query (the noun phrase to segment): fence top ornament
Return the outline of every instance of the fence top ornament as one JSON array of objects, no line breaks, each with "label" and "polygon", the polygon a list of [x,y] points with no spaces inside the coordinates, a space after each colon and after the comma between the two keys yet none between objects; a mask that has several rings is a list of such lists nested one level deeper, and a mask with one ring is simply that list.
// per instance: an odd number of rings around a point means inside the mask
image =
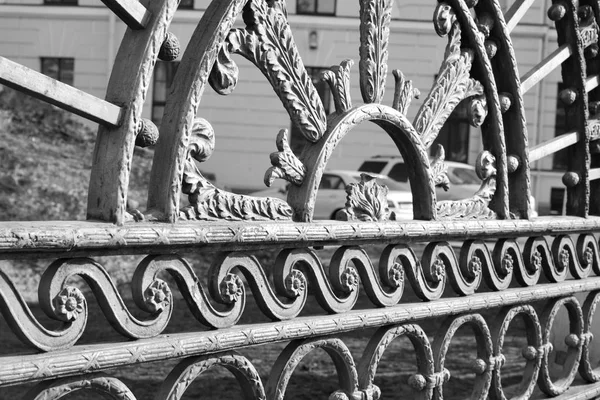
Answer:
[{"label": "fence top ornament", "polygon": [[[289,23],[285,0],[230,0],[210,3],[183,53],[176,36],[168,30],[177,6],[176,0],[166,0],[146,5],[121,7],[119,1],[106,2],[131,29],[127,30],[115,62],[105,100],[101,102],[58,83],[60,90],[48,91],[51,80],[3,58],[1,82],[100,122],[88,194],[88,218],[129,225],[139,221],[206,224],[201,222],[312,222],[320,181],[335,149],[352,129],[366,120],[376,124],[389,135],[406,164],[412,193],[414,219],[422,221],[463,220],[527,220],[532,214],[529,156],[534,160],[567,146],[576,136],[582,139],[571,150],[584,157],[574,159],[564,178],[568,193],[568,214],[585,218],[596,206],[590,200],[590,188],[595,188],[589,147],[593,131],[585,128],[589,116],[587,96],[577,96],[578,87],[594,94],[591,78],[570,81],[572,88],[560,95],[567,102],[576,132],[561,140],[529,149],[522,93],[559,65],[566,71],[586,75],[586,63],[593,64],[593,50],[564,62],[564,55],[552,55],[520,80],[509,34],[531,2],[518,2],[504,15],[497,2],[459,1],[439,1],[433,13],[433,30],[448,41],[437,76],[411,123],[406,116],[412,102],[420,93],[400,70],[393,68],[394,92],[391,105],[383,104],[389,70],[389,48],[393,0],[360,0],[360,43],[358,51],[358,76],[362,105],[351,98],[354,60],[346,59],[323,73],[336,107],[328,116],[306,68]],[[216,188],[197,168],[214,154],[216,134],[212,124],[202,116],[201,99],[207,85],[223,96],[234,92],[241,74],[235,60],[238,55],[248,60],[262,72],[305,141],[301,150],[291,150],[288,131],[281,130],[274,141],[277,149],[270,157],[272,166],[265,172],[264,183],[270,187],[276,178],[288,181],[288,200],[240,195]],[[482,185],[470,198],[438,202],[435,188],[450,186],[443,146],[431,147],[451,114],[461,102],[467,105],[469,124],[481,128],[484,149],[474,164]],[[387,208],[387,188],[366,174],[361,183],[348,185],[345,209],[337,217],[350,223],[394,221],[397,216]],[[560,45],[570,52],[597,47],[598,27],[593,9],[584,5],[577,9],[561,3],[553,5],[548,15],[556,21]],[[163,121],[160,127],[140,117],[156,58],[172,62],[181,54],[181,61],[166,102]],[[133,150],[135,146],[155,146],[146,211],[126,209]],[[180,205],[181,193],[188,195],[189,205]],[[235,28],[234,21],[240,16],[244,26]],[[565,17],[570,9],[577,18]]]}]

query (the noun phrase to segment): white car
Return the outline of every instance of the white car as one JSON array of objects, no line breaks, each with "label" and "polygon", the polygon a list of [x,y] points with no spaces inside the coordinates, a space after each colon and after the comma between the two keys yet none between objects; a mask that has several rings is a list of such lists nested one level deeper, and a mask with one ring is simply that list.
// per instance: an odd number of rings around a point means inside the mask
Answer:
[{"label": "white car", "polygon": [[[346,201],[346,186],[351,183],[359,183],[361,180],[361,172],[357,171],[335,170],[331,170],[323,173],[315,204],[314,219],[334,219],[338,211],[344,209]],[[390,211],[395,213],[398,219],[413,219],[412,200],[412,195],[408,186],[394,181],[383,175],[375,174],[368,174],[375,178],[379,184],[387,186],[389,190],[387,198]],[[251,193],[252,196],[263,197],[273,197],[287,200],[287,192],[286,187],[278,187]]]},{"label": "white car", "polygon": [[[445,164],[448,168],[448,176],[450,183],[450,187],[448,192],[441,188],[437,188],[436,193],[437,200],[458,200],[468,198],[478,191],[482,182],[477,175],[473,166],[466,164],[450,161],[446,161]],[[408,169],[401,156],[374,156],[368,160],[364,161],[358,170],[369,173],[383,174],[400,183],[409,184],[408,177]]]}]

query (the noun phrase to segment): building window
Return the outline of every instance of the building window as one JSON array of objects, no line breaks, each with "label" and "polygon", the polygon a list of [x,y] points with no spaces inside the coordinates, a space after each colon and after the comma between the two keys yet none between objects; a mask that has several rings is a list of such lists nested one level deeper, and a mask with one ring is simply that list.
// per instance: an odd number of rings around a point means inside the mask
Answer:
[{"label": "building window", "polygon": [[470,127],[467,112],[468,102],[462,101],[455,109],[449,117],[441,129],[431,148],[432,155],[437,147],[436,144],[440,144],[445,148],[445,160],[466,163],[468,162]]},{"label": "building window", "polygon": [[[312,82],[316,89],[322,101],[326,115],[329,115],[332,101],[332,96],[327,83],[321,79],[322,72],[328,70],[328,68],[318,67],[306,67],[307,73],[311,76]],[[302,134],[300,129],[296,127],[292,121],[291,128],[291,133],[290,137],[291,147],[294,153],[299,154],[304,145],[306,140]]]},{"label": "building window", "polygon": [[47,5],[66,5],[71,6],[76,5],[78,4],[78,0],[44,0],[44,4]]},{"label": "building window", "polygon": [[[557,98],[556,102],[555,125],[555,136],[559,136],[567,132],[566,114],[564,106],[561,101],[559,95],[562,90],[566,88],[565,84],[561,82],[557,84]],[[568,168],[568,161],[569,153],[568,149],[563,149],[553,154],[553,160],[552,169],[557,170],[566,171]]]},{"label": "building window", "polygon": [[179,4],[178,9],[193,9],[194,7],[194,0],[181,0]]},{"label": "building window", "polygon": [[335,15],[336,5],[336,0],[297,0],[297,14],[322,15]]},{"label": "building window", "polygon": [[45,75],[64,83],[69,85],[73,85],[74,81],[74,58],[45,57],[41,57],[41,72]]},{"label": "building window", "polygon": [[179,62],[173,62],[157,61],[154,70],[154,76],[152,102],[152,121],[158,126],[160,126],[162,119],[166,103],[167,94],[179,65]]}]

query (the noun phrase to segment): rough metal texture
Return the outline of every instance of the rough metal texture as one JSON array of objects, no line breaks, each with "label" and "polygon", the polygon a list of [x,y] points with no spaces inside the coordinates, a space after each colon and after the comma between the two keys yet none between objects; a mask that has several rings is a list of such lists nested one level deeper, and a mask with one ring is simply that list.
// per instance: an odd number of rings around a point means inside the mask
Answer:
[{"label": "rough metal texture", "polygon": [[[177,3],[170,0],[152,3],[148,9],[129,0],[106,2],[130,27],[119,51],[106,100],[124,108],[119,126],[101,126],[91,179],[88,214],[100,222],[0,222],[0,259],[54,258],[43,273],[38,291],[41,310],[58,323],[52,330],[41,324],[7,275],[0,271],[0,311],[11,329],[30,351],[0,355],[0,386],[43,380],[24,397],[28,399],[59,399],[76,391],[94,391],[117,400],[136,398],[123,382],[99,372],[140,363],[184,358],[165,379],[156,399],[180,399],[193,381],[212,366],[222,366],[233,372],[247,399],[283,399],[293,372],[307,354],[322,348],[334,362],[340,383],[331,400],[378,400],[382,391],[373,383],[383,356],[393,340],[407,336],[415,350],[417,371],[408,381],[414,399],[443,399],[445,384],[453,377],[444,364],[453,338],[462,326],[470,327],[475,337],[474,386],[469,393],[472,399],[506,399],[502,379],[508,330],[517,317],[524,322],[527,345],[522,351],[526,366],[514,398],[529,399],[537,389],[555,398],[585,399],[600,396],[600,371],[592,362],[594,316],[600,297],[600,218],[588,215],[599,209],[597,198],[590,197],[598,155],[588,148],[597,135],[588,128],[588,96],[597,97],[597,64],[599,2],[554,1],[547,15],[556,22],[559,44],[572,55],[565,62],[546,60],[525,76],[536,81],[560,66],[568,88],[561,96],[577,138],[566,177],[569,216],[531,219],[528,147],[522,88],[509,33],[533,1],[517,0],[504,19],[498,0],[440,0],[433,15],[433,29],[449,42],[436,80],[412,123],[405,116],[418,92],[400,70],[393,70],[395,89],[392,106],[382,105],[388,73],[388,46],[393,2],[389,0],[360,0],[359,83],[364,104],[353,105],[350,88],[352,60],[344,60],[324,74],[335,103],[335,111],[328,117],[304,66],[287,19],[284,0],[212,0],[182,57],[159,132],[141,119],[141,109],[156,56],[171,61],[179,51],[176,38],[168,31]],[[221,191],[204,178],[195,163],[207,161],[215,147],[213,127],[197,113],[206,83],[223,96],[233,92],[240,76],[232,55],[247,57],[264,75],[307,141],[299,155],[292,152],[285,129],[279,132],[264,183],[284,178],[290,185],[288,201],[255,198]],[[407,163],[414,201],[414,221],[390,221],[386,189],[370,177],[347,189],[346,221],[312,221],[320,180],[334,149],[358,123],[373,121],[388,133]],[[471,198],[437,203],[434,187],[449,185],[442,147],[431,161],[427,153],[444,123],[461,100],[468,103],[470,124],[482,127],[484,149],[476,162],[483,184]],[[129,215],[125,210],[133,145],[156,145],[147,212]],[[78,345],[89,318],[86,296],[69,282],[75,275],[83,278],[113,329],[123,337],[121,342]],[[144,254],[130,279],[135,310],[129,309],[110,274],[94,257],[126,254]],[[276,342],[289,342],[264,380],[249,360],[234,350]],[[161,335],[172,317],[175,290],[182,295],[198,329],[193,332]],[[565,360],[558,378],[550,371],[553,337],[559,323],[567,326]],[[361,356],[357,359],[336,334],[377,327]],[[215,254],[206,276],[200,276],[181,254],[192,249]],[[269,322],[240,325],[247,301],[253,302]],[[420,325],[431,318],[445,318],[432,341]],[[277,253],[268,266],[260,263],[255,252],[266,247]],[[371,245],[381,245],[378,260],[373,260],[366,250]],[[318,252],[324,245],[337,247],[330,257]],[[319,304],[317,311],[304,306],[312,295]],[[189,195],[190,206],[179,207],[181,192]],[[355,307],[363,290],[368,304],[359,310]],[[562,307],[568,311],[568,322],[556,320]],[[159,277],[167,273],[174,277],[175,288]],[[239,15],[245,27],[232,29]],[[546,300],[545,308],[534,308],[533,302]],[[546,155],[559,146],[542,146]],[[578,374],[584,383],[573,384]]]}]

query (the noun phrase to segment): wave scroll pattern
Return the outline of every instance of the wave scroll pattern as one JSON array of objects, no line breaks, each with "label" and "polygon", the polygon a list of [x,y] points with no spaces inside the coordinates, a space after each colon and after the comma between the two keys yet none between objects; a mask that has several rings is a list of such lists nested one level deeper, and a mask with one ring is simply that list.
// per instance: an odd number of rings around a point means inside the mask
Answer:
[{"label": "wave scroll pattern", "polygon": [[[61,259],[51,264],[42,277],[39,289],[40,304],[48,317],[62,322],[62,327],[52,330],[44,328],[33,315],[17,290],[5,274],[0,273],[1,310],[10,327],[23,342],[35,348],[46,351],[71,347],[82,335],[88,318],[87,300],[81,291],[69,283],[71,277],[80,276],[87,282],[106,317],[115,330],[126,337],[136,339],[153,337],[163,332],[169,322],[173,308],[172,288],[159,276],[164,272],[171,275],[192,314],[201,325],[216,329],[234,326],[243,314],[247,299],[247,285],[262,313],[272,321],[291,320],[303,312],[310,291],[324,312],[335,314],[349,312],[355,307],[361,285],[373,307],[392,307],[400,303],[407,285],[423,302],[441,299],[449,284],[454,294],[467,297],[478,292],[482,282],[491,290],[504,291],[514,282],[525,288],[536,285],[543,275],[550,283],[563,282],[569,273],[575,279],[584,279],[591,273],[600,275],[600,257],[597,240],[591,234],[581,234],[575,244],[569,236],[556,236],[551,243],[544,237],[530,237],[523,247],[513,239],[498,239],[494,245],[478,240],[465,241],[457,254],[448,242],[432,242],[424,246],[420,258],[411,246],[393,243],[382,250],[377,264],[360,246],[342,246],[332,253],[329,263],[324,265],[317,251],[308,248],[285,249],[280,252],[271,266],[262,265],[256,257],[246,252],[225,252],[216,257],[208,272],[208,283],[202,283],[192,266],[184,259],[176,255],[148,256],[139,263],[132,278],[133,299],[138,308],[148,314],[142,319],[132,316],[106,270],[92,259]],[[272,278],[265,272],[272,271]]]}]

